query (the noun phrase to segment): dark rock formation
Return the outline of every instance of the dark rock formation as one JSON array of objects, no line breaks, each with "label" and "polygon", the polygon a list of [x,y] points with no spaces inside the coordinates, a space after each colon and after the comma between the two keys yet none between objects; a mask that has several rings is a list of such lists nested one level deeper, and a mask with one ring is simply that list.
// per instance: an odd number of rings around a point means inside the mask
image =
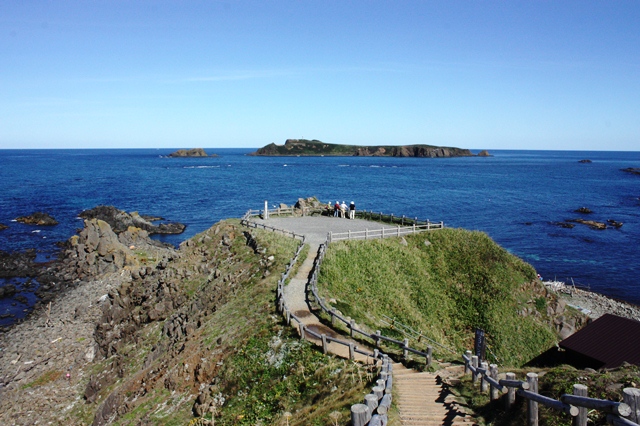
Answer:
[{"label": "dark rock formation", "polygon": [[142,229],[146,231],[150,234],[178,234],[183,232],[186,226],[179,223],[170,223],[155,225],[145,219],[136,212],[127,213],[112,206],[99,206],[89,210],[83,211],[79,216],[85,219],[99,219],[108,223],[113,231],[118,234],[124,232],[130,227],[134,227]]},{"label": "dark rock formation", "polygon": [[591,214],[592,212],[589,208],[585,207],[581,207],[576,210],[575,211],[575,212],[585,214]]},{"label": "dark rock formation", "polygon": [[23,216],[16,218],[16,221],[26,224],[32,225],[45,226],[51,226],[59,224],[53,217],[46,213],[40,212],[36,212],[32,214],[27,216]]},{"label": "dark rock formation", "polygon": [[7,284],[1,287],[0,288],[0,299],[7,297],[10,297],[16,294],[17,290],[16,286],[12,284]]},{"label": "dark rock formation", "polygon": [[588,159],[581,159],[583,160],[579,160],[579,163],[587,164],[592,163],[592,160]]},{"label": "dark rock formation", "polygon": [[612,219],[608,219],[607,222],[610,226],[617,228],[619,228],[623,226],[623,223]]},{"label": "dark rock formation", "polygon": [[295,139],[287,139],[284,145],[279,145],[272,143],[251,154],[252,155],[267,156],[365,156],[414,157],[434,158],[441,157],[450,157],[473,156],[471,150],[451,147],[442,147],[427,145],[383,146],[362,146],[325,143],[317,140]]},{"label": "dark rock formation", "polygon": [[607,228],[607,227],[606,223],[590,220],[578,219],[574,219],[570,221],[573,222],[583,224],[588,226],[592,228],[593,229],[599,230],[603,230]]},{"label": "dark rock formation", "polygon": [[[201,148],[193,148],[195,149],[190,149],[188,150],[182,149],[169,154],[169,157],[175,158],[176,157],[209,157],[209,155]],[[210,157],[215,157],[218,156],[214,154]]]},{"label": "dark rock formation", "polygon": [[623,169],[621,170],[623,171],[631,174],[640,175],[640,168],[630,168],[632,167]]},{"label": "dark rock formation", "polygon": [[5,224],[0,223],[0,231],[3,230],[8,229],[8,226],[4,225]]},{"label": "dark rock formation", "polygon": [[0,278],[17,277],[34,277],[38,275],[41,269],[41,266],[35,263],[36,254],[35,249],[30,249],[23,252],[16,252],[10,253],[0,250]]},{"label": "dark rock formation", "polygon": [[555,224],[563,228],[571,229],[575,227],[575,225],[571,223],[565,222],[555,222]]},{"label": "dark rock formation", "polygon": [[476,156],[481,157],[489,157],[491,156],[487,150],[484,150],[482,151]]}]

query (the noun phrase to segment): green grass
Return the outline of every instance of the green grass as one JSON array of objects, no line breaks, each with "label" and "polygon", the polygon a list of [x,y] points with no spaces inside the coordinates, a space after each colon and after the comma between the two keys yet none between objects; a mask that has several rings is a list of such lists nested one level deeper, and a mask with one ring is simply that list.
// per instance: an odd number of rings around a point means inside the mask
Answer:
[{"label": "green grass", "polygon": [[[319,286],[323,295],[337,299],[336,307],[373,331],[377,329],[384,330],[385,325],[381,321],[385,315],[393,318],[439,343],[460,353],[472,348],[475,327],[483,328],[489,336],[491,348],[498,358],[501,365],[522,365],[555,343],[556,335],[552,328],[541,320],[543,312],[538,315],[518,316],[519,311],[531,296],[522,290],[522,285],[536,280],[535,269],[496,244],[484,233],[448,228],[441,230],[404,237],[406,247],[399,238],[369,241],[351,241],[332,244],[322,265]],[[452,356],[435,345],[434,352],[441,357]]]}]

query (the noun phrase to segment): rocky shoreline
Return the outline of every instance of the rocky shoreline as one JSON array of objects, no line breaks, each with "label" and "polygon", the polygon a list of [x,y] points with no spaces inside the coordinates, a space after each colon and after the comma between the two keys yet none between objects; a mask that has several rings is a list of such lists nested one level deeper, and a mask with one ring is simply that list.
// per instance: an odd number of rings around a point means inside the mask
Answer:
[{"label": "rocky shoreline", "polygon": [[[72,413],[87,412],[87,424],[102,425],[136,407],[136,400],[143,397],[154,385],[171,390],[190,389],[185,395],[187,401],[199,401],[194,406],[200,415],[209,408],[201,404],[211,392],[201,385],[211,383],[218,365],[215,359],[206,360],[211,354],[209,348],[199,348],[195,338],[206,317],[216,310],[219,303],[230,296],[246,277],[269,275],[270,260],[259,250],[253,248],[253,258],[245,264],[229,250],[232,245],[247,246],[248,237],[231,225],[217,225],[200,235],[184,242],[179,249],[160,245],[148,238],[148,232],[132,226],[117,234],[106,221],[94,217],[85,219],[85,229],[70,240],[55,273],[65,279],[60,291],[45,304],[41,304],[28,319],[0,334],[0,423],[18,425],[65,423]],[[567,305],[575,307],[594,319],[608,312],[640,321],[640,307],[617,301],[598,294],[554,283],[545,286]],[[138,340],[154,334],[167,336],[168,342],[154,346],[145,353],[144,368],[133,378],[121,376],[127,361],[126,348],[138,346]],[[202,293],[190,303],[185,303],[184,283],[197,277],[208,283],[200,289]],[[554,311],[564,310],[564,306],[555,306]],[[100,361],[105,369],[97,370]]]},{"label": "rocky shoreline", "polygon": [[622,317],[640,321],[640,306],[617,300],[597,293],[582,289],[569,286],[564,283],[555,281],[544,282],[546,288],[558,295],[559,298],[564,301],[570,306],[578,309],[592,319],[596,319],[607,313],[616,315]]}]

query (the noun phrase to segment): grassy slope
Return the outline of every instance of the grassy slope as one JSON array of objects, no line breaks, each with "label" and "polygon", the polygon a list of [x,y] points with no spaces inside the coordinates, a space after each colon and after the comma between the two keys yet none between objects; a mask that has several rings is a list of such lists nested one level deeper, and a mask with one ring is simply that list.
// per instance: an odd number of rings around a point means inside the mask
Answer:
[{"label": "grassy slope", "polygon": [[[350,405],[361,401],[371,383],[371,379],[363,368],[350,362],[325,356],[308,342],[301,342],[291,328],[286,326],[275,310],[275,290],[279,276],[295,252],[297,244],[294,240],[265,231],[251,230],[259,245],[265,252],[257,255],[247,245],[237,221],[225,221],[218,225],[223,230],[218,234],[210,230],[193,238],[190,248],[182,247],[183,256],[167,269],[188,267],[195,253],[218,250],[223,232],[236,234],[229,248],[233,260],[220,262],[221,280],[229,274],[242,274],[245,278],[230,296],[222,296],[224,300],[188,339],[171,343],[162,332],[164,321],[149,323],[137,333],[136,341],[120,347],[117,356],[98,361],[92,369],[94,375],[119,373],[116,382],[102,388],[97,403],[77,405],[68,415],[68,424],[91,424],[97,408],[111,392],[118,391],[126,395],[122,413],[112,422],[119,425],[147,424],[186,425],[194,418],[193,408],[201,389],[210,389],[211,398],[220,402],[215,414],[215,425],[286,424],[285,413],[290,413],[289,425],[319,425],[334,424],[332,417],[340,416],[339,425],[348,425]],[[186,305],[196,300],[212,296],[209,272],[201,273],[193,269],[189,278],[182,280],[181,289],[187,297]],[[169,360],[160,358],[147,367],[145,363],[153,347],[168,345]],[[266,275],[263,261],[274,255]],[[203,242],[202,235],[207,235],[208,242]],[[203,417],[210,419],[214,413],[209,413]]]},{"label": "grassy slope", "polygon": [[[380,329],[387,334],[394,334],[392,327],[385,327],[380,321],[386,315],[408,325],[441,344],[453,349],[459,354],[466,349],[471,349],[475,327],[483,328],[489,334],[491,349],[498,357],[501,365],[521,365],[554,344],[556,335],[552,328],[534,315],[519,317],[518,312],[531,296],[523,290],[523,284],[534,281],[536,276],[533,268],[497,245],[484,233],[453,229],[406,237],[406,247],[398,238],[370,241],[352,241],[331,245],[321,271],[320,286],[327,296],[337,299],[337,308],[373,330]],[[441,357],[448,354],[435,346],[434,351]]]}]

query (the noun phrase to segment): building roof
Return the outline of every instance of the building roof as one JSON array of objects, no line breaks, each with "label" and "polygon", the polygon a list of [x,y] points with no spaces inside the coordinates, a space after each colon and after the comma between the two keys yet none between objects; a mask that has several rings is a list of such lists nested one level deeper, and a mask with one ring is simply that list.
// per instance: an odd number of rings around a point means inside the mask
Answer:
[{"label": "building roof", "polygon": [[612,368],[620,366],[624,361],[631,364],[640,365],[640,322],[610,314],[605,314],[558,344],[561,348],[567,349],[601,362],[603,368]]}]

